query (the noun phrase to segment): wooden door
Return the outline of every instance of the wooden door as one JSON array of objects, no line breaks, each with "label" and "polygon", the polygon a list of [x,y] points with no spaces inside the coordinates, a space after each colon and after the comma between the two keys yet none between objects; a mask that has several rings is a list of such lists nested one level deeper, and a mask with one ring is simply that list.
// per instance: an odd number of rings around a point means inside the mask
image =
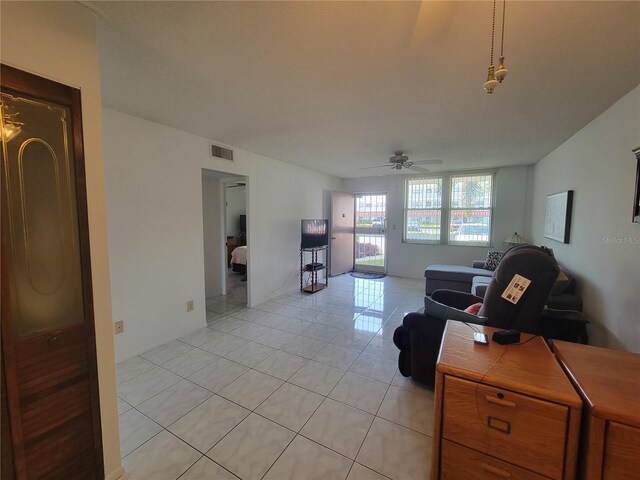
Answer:
[{"label": "wooden door", "polygon": [[54,478],[104,478],[102,453],[91,279],[80,100],[80,91],[3,65],[1,69],[2,187],[2,306],[2,352],[15,477],[19,479]]},{"label": "wooden door", "polygon": [[330,255],[330,275],[335,276],[348,272],[353,269],[354,254],[354,207],[355,197],[353,194],[338,192],[332,192],[331,248]]}]

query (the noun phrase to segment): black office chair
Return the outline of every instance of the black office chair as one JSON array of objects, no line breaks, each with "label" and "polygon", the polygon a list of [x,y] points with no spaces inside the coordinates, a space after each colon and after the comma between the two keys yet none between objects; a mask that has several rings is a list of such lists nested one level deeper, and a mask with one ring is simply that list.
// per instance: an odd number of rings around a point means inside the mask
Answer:
[{"label": "black office chair", "polygon": [[[427,385],[435,385],[435,367],[444,329],[447,319],[463,321],[504,329],[509,328],[524,332],[537,333],[547,297],[559,273],[559,267],[549,248],[528,245],[519,245],[507,251],[494,273],[483,299],[467,293],[448,290],[435,290],[431,297],[425,297],[425,313],[409,313],[394,333],[394,342],[400,350],[399,359],[399,367],[401,374]],[[519,301],[515,304],[501,297],[516,274],[530,280],[530,284],[523,293]],[[480,301],[482,305],[477,316],[465,313],[461,310]]]}]

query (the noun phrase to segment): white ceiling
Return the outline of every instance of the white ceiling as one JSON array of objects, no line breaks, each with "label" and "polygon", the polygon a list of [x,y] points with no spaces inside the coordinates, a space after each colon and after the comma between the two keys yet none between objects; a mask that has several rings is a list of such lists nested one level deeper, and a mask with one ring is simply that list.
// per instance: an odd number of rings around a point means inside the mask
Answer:
[{"label": "white ceiling", "polygon": [[102,15],[98,23],[103,99],[104,106],[271,157],[345,178],[393,173],[388,169],[359,170],[385,162],[395,149],[408,152],[412,160],[442,158],[443,165],[428,167],[433,171],[532,164],[546,155],[640,82],[640,2],[508,2],[507,7],[505,53],[510,74],[491,96],[482,91],[488,65],[492,2],[90,2]]}]

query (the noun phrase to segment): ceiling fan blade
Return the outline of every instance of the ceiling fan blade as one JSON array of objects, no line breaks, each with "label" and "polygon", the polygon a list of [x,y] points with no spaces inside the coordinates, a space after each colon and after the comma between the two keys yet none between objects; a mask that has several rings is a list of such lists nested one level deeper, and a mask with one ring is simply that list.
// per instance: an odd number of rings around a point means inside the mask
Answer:
[{"label": "ceiling fan blade", "polygon": [[410,167],[407,167],[407,169],[422,173],[427,173],[430,171],[427,169],[423,168],[419,166],[414,165]]},{"label": "ceiling fan blade", "polygon": [[424,160],[412,162],[417,165],[426,165],[430,164],[434,165],[438,164],[442,164],[444,162],[440,159],[431,159],[427,160]]},{"label": "ceiling fan blade", "polygon": [[389,164],[383,164],[385,165],[381,165],[369,167],[360,168],[360,170],[363,170],[376,168],[387,167],[391,165]]}]

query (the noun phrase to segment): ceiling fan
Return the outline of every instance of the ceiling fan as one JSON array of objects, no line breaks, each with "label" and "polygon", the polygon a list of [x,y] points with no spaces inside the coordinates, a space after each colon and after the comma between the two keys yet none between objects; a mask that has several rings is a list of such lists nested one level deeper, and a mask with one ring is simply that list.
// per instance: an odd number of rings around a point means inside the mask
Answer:
[{"label": "ceiling fan", "polygon": [[410,161],[408,156],[401,151],[396,151],[393,156],[390,157],[387,164],[370,167],[366,167],[361,169],[362,170],[385,167],[389,167],[394,170],[400,170],[404,168],[418,172],[424,173],[430,171],[418,165],[441,164],[443,160],[437,159],[417,161],[416,162]]}]

